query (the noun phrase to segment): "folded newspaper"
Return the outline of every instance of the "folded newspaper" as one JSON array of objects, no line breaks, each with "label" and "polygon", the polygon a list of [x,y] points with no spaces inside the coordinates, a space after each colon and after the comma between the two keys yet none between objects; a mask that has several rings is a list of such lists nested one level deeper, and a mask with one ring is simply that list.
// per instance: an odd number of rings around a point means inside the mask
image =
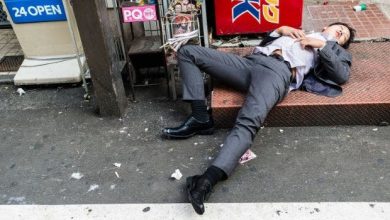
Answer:
[{"label": "folded newspaper", "polygon": [[161,46],[160,48],[171,49],[177,52],[177,51],[181,46],[186,44],[190,39],[199,37],[198,36],[199,30],[195,30],[193,31],[181,34],[178,34],[174,35],[174,37],[168,39],[166,43]]}]

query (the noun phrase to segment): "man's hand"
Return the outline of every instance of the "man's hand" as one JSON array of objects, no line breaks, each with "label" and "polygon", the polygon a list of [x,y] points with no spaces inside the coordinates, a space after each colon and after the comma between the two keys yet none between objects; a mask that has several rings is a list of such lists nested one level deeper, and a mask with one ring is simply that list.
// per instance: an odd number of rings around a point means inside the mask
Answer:
[{"label": "man's hand", "polygon": [[276,30],[278,34],[282,35],[283,36],[289,36],[293,38],[293,39],[297,39],[305,37],[305,35],[304,31],[287,26],[281,26]]},{"label": "man's hand", "polygon": [[302,38],[295,40],[301,43],[302,48],[308,47],[315,48],[320,48],[324,47],[326,43],[325,41],[314,38],[309,37],[305,37],[303,38]]}]

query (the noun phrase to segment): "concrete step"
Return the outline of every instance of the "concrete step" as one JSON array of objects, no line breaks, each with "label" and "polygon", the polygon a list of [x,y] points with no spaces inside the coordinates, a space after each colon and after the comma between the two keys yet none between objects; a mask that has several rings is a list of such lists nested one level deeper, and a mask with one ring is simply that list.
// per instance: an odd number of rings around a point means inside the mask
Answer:
[{"label": "concrete step", "polygon": [[[81,78],[80,69],[78,63],[77,58],[69,57],[71,58],[52,58],[32,59],[26,58],[23,62],[16,74],[14,80],[15,85],[30,85],[49,84],[76,83],[81,82]],[[83,66],[86,60],[82,55],[81,60]]]},{"label": "concrete step", "polygon": [[[340,97],[331,98],[317,95],[301,91],[293,91],[280,103],[271,110],[264,124],[266,126],[315,126],[338,125],[376,125],[390,123],[390,57],[387,51],[390,51],[390,42],[362,42],[351,44],[350,50],[353,56],[353,61],[350,80],[343,87],[343,93]],[[211,105],[215,121],[217,127],[225,128],[233,126],[235,118],[244,101],[244,94],[238,92],[223,86],[218,86],[214,88],[211,99]],[[253,48],[222,48],[221,50],[241,55],[247,55]]]}]

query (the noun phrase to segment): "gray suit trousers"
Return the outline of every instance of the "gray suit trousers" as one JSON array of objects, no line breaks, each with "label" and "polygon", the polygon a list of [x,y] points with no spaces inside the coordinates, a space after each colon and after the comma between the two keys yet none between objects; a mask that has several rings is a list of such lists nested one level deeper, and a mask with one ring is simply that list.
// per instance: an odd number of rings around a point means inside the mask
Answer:
[{"label": "gray suit trousers", "polygon": [[237,165],[239,159],[250,147],[256,134],[261,126],[270,110],[279,102],[283,99],[288,92],[290,83],[291,73],[286,64],[276,58],[265,56],[260,54],[243,57],[218,51],[212,49],[191,45],[187,45],[182,47],[177,53],[180,71],[183,79],[183,100],[205,100],[204,87],[202,72],[206,73],[237,90],[246,91],[246,96],[245,101],[237,116],[234,127],[225,139],[223,147],[211,165],[221,168],[229,176]]}]

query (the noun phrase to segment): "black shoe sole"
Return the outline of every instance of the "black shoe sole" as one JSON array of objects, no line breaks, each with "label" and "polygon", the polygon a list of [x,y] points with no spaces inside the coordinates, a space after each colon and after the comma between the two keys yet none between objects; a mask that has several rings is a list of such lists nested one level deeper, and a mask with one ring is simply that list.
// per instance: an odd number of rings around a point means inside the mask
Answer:
[{"label": "black shoe sole", "polygon": [[171,134],[163,133],[163,137],[164,137],[168,139],[186,139],[191,137],[195,135],[212,135],[214,133],[215,129],[214,128],[210,128],[208,129],[199,131],[192,133],[188,135],[173,135]]}]

